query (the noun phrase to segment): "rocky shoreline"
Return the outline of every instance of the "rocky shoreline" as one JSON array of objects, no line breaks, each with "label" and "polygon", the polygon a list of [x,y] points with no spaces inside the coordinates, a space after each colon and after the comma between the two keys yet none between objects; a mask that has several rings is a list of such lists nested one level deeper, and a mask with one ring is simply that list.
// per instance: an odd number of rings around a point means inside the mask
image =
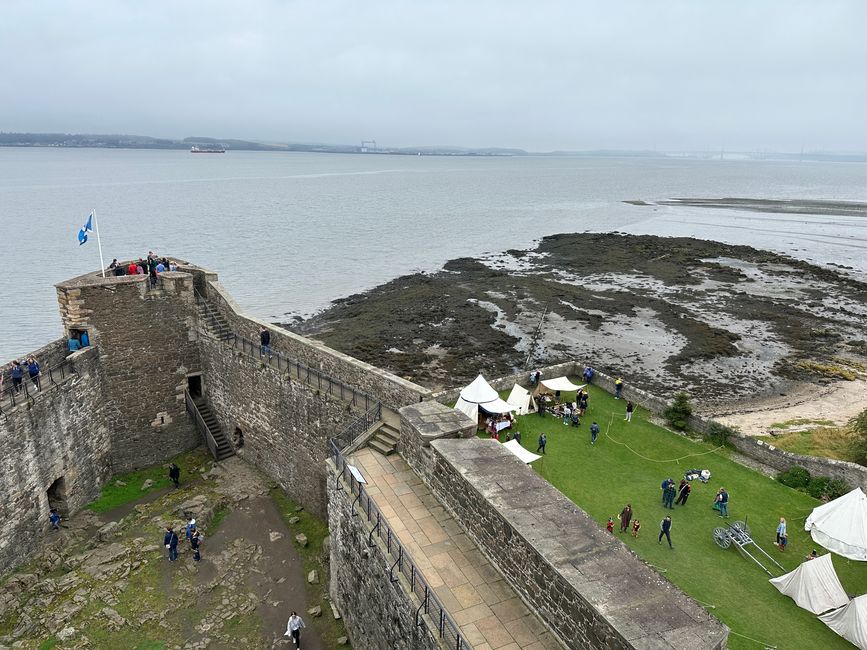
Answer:
[{"label": "rocky shoreline", "polygon": [[455,259],[437,273],[402,276],[370,291],[339,300],[321,314],[286,326],[356,357],[435,389],[466,383],[480,372],[492,377],[572,359],[584,361],[663,396],[686,389],[707,413],[729,409],[733,401],[760,400],[803,391],[838,377],[863,375],[867,353],[862,334],[867,323],[867,284],[834,270],[763,250],[689,238],[626,235],[619,233],[583,233],[546,236],[534,250],[513,250],[479,259]]}]

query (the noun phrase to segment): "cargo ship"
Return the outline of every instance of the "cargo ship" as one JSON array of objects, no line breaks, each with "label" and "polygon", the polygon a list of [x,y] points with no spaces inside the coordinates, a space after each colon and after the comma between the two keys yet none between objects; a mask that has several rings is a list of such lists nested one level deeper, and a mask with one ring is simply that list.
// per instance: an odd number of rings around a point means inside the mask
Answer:
[{"label": "cargo ship", "polygon": [[190,150],[191,153],[225,153],[225,149],[221,147],[201,147],[193,145]]}]

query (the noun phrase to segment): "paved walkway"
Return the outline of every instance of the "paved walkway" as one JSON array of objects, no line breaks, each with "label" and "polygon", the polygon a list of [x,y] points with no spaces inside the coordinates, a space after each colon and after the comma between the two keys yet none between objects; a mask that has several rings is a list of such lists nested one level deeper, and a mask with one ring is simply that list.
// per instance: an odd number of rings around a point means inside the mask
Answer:
[{"label": "paved walkway", "polygon": [[386,457],[366,448],[353,454],[353,463],[357,465],[368,482],[366,490],[376,503],[421,572],[474,650],[538,650],[563,648],[485,558],[456,522],[443,508],[415,473],[398,454]]}]

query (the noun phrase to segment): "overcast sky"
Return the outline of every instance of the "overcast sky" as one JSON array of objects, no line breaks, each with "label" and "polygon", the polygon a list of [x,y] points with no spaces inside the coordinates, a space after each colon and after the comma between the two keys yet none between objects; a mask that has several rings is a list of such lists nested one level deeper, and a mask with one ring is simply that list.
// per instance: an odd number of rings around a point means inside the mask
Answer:
[{"label": "overcast sky", "polygon": [[615,148],[675,150],[867,150],[867,1],[643,1],[631,2],[420,0],[331,2],[324,0],[20,1],[0,0],[0,131],[127,133],[172,137],[199,135],[296,142],[354,143],[370,138],[385,146],[418,145],[510,146],[534,150]]}]

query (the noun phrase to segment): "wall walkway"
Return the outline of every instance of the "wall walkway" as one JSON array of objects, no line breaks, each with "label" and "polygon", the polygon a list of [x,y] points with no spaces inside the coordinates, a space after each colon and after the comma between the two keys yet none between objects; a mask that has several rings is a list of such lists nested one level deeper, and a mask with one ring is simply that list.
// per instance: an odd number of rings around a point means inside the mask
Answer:
[{"label": "wall walkway", "polygon": [[[376,502],[387,521],[442,604],[460,628],[461,634],[475,650],[533,650],[560,649],[564,648],[528,608],[443,507],[406,462],[399,455],[383,456],[369,449],[364,449],[353,454],[352,460],[368,482],[365,490]],[[501,548],[502,553],[513,552],[509,547]]]}]

